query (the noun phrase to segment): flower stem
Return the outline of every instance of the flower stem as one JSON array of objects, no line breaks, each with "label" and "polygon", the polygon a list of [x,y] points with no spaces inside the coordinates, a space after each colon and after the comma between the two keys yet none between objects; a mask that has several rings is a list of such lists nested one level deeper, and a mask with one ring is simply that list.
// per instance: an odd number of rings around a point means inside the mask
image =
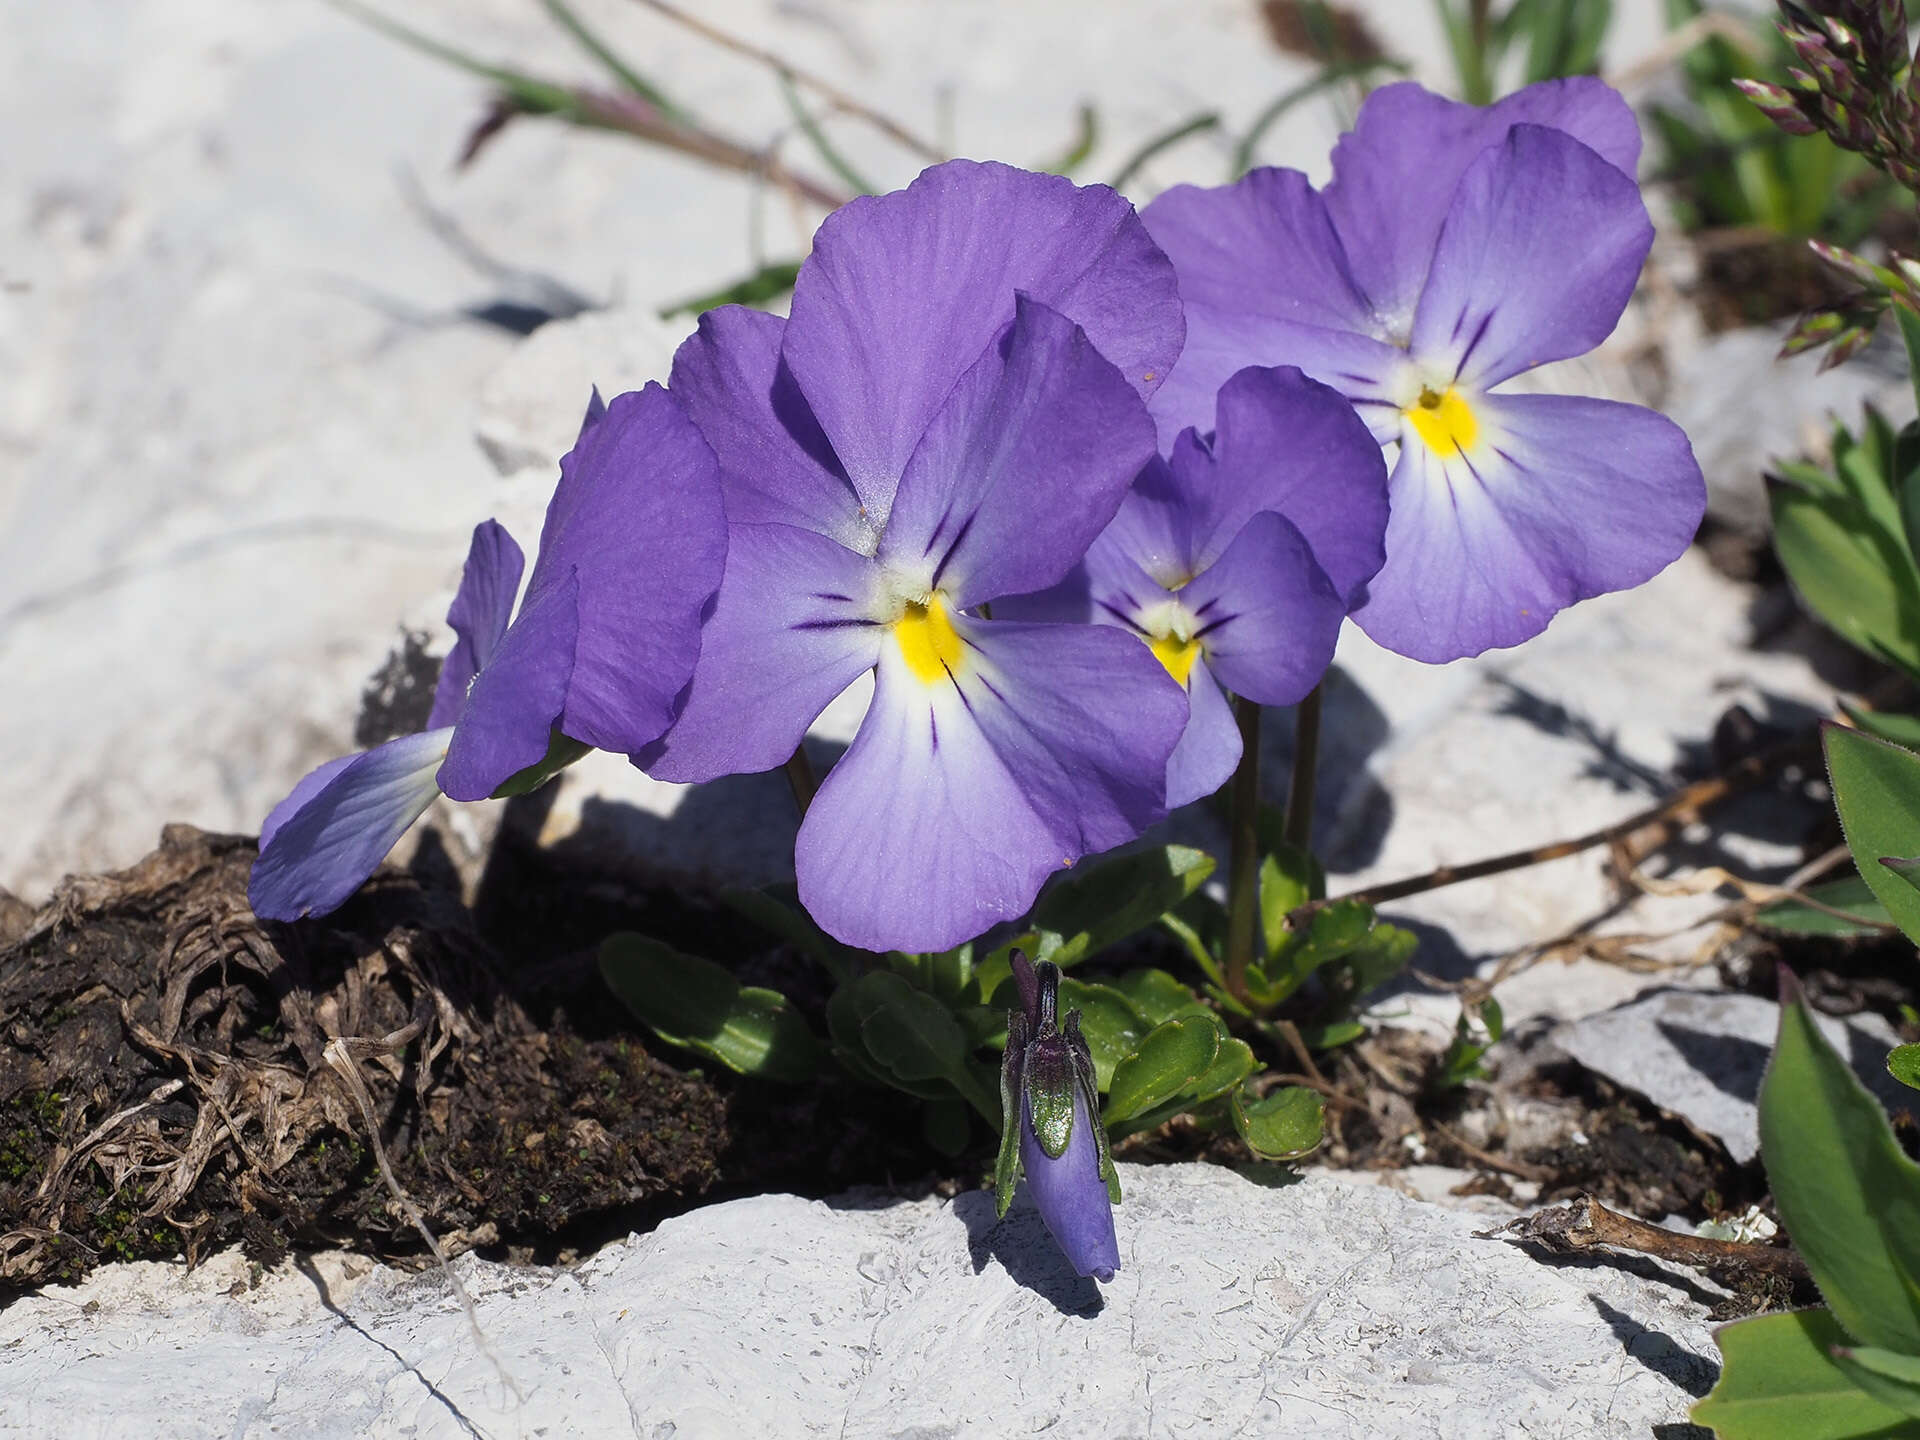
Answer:
[{"label": "flower stem", "polygon": [[794,797],[800,817],[804,818],[818,787],[810,762],[805,752],[803,741],[785,763],[783,768]]},{"label": "flower stem", "polygon": [[1232,778],[1229,799],[1230,852],[1227,938],[1224,961],[1226,989],[1238,999],[1246,999],[1245,976],[1253,957],[1255,925],[1258,906],[1259,854],[1259,744],[1260,706],[1236,695],[1232,703],[1242,742],[1242,756]]},{"label": "flower stem", "polygon": [[1317,757],[1321,728],[1323,689],[1318,683],[1300,702],[1296,709],[1295,741],[1288,797],[1283,829],[1283,839],[1288,846],[1303,851],[1310,851],[1317,775]]}]

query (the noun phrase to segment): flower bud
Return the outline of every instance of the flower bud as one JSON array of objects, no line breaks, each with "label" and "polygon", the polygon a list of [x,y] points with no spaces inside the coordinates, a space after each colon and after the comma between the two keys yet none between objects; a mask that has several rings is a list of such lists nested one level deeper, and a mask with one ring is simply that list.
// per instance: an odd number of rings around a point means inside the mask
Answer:
[{"label": "flower bud", "polygon": [[1003,1130],[996,1175],[997,1213],[1006,1214],[1019,1173],[1024,1170],[1034,1202],[1056,1243],[1078,1274],[1106,1282],[1120,1266],[1110,1204],[1120,1200],[1118,1181],[1099,1116],[1098,1094],[1090,1049],[1080,1031],[1077,1009],[1058,1021],[1059,968],[1048,961],[1033,967],[1022,951],[1014,949],[1010,962],[1023,999],[1021,1007],[1009,1012],[1007,1045],[1002,1070]]}]

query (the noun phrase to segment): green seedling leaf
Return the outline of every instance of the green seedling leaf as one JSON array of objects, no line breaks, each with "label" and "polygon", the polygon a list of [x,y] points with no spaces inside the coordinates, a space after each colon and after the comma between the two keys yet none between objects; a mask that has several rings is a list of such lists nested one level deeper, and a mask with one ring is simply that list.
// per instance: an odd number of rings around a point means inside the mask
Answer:
[{"label": "green seedling leaf", "polygon": [[1455,1088],[1472,1079],[1484,1078],[1487,1072],[1481,1061],[1487,1050],[1502,1037],[1504,1025],[1503,1013],[1497,1001],[1488,996],[1477,1008],[1464,1006],[1456,1024],[1456,1034],[1432,1082],[1437,1091]]},{"label": "green seedling leaf", "polygon": [[1128,972],[1112,983],[1144,1018],[1155,1024],[1191,1015],[1207,1016],[1212,1013],[1208,1007],[1196,999],[1192,991],[1170,974],[1160,969],[1140,968]]},{"label": "green seedling leaf", "polygon": [[1903,537],[1879,528],[1868,510],[1851,495],[1822,495],[1783,482],[1769,486],[1777,553],[1803,600],[1826,624],[1869,654],[1884,654],[1910,673],[1920,672],[1920,603]]},{"label": "green seedling leaf", "polygon": [[740,985],[723,967],[645,936],[623,932],[607,938],[599,952],[600,972],[611,990],[632,1013],[663,1040],[715,1060],[740,1073],[796,1083],[811,1079],[818,1067],[820,1045],[804,1021],[777,991]]},{"label": "green seedling leaf", "polygon": [[1913,856],[1920,848],[1920,754],[1830,723],[1823,727],[1823,738],[1836,804],[1848,844],[1863,879],[1909,939],[1920,937],[1920,892],[1900,876],[1877,862],[1882,857]]},{"label": "green seedling leaf", "polygon": [[1832,1347],[1847,1345],[1847,1338],[1829,1310],[1815,1309],[1766,1315],[1720,1328],[1715,1337],[1726,1363],[1714,1390],[1692,1408],[1690,1419],[1713,1430],[1720,1440],[1897,1440],[1912,1428],[1901,1412],[1882,1404],[1853,1383],[1832,1357]]},{"label": "green seedling leaf", "polygon": [[1891,928],[1894,922],[1862,877],[1856,874],[1805,890],[1806,897],[1830,909],[1824,910],[1792,900],[1775,901],[1762,908],[1754,916],[1755,924],[1778,933],[1840,937],[1870,936]]},{"label": "green seedling leaf", "polygon": [[1247,1100],[1244,1090],[1234,1092],[1230,1107],[1232,1120],[1245,1145],[1262,1159],[1287,1159],[1306,1154],[1321,1143],[1323,1124],[1323,1103],[1319,1094],[1301,1087],[1284,1087],[1256,1100]]},{"label": "green seedling leaf", "polygon": [[1868,1347],[1836,1347],[1832,1353],[1837,1366],[1860,1389],[1881,1403],[1911,1418],[1920,1418],[1920,1357]]},{"label": "green seedling leaf", "polygon": [[1860,1344],[1920,1355],[1920,1168],[1903,1154],[1884,1113],[1817,1029],[1792,977],[1784,973],[1779,1037],[1758,1098],[1762,1158],[1781,1218],[1840,1325]]},{"label": "green seedling leaf", "polygon": [[1920,1044],[1902,1044],[1889,1052],[1886,1063],[1889,1073],[1897,1080],[1908,1087],[1920,1090]]},{"label": "green seedling leaf", "polygon": [[1104,1118],[1109,1123],[1125,1120],[1191,1091],[1214,1064],[1220,1051],[1222,1036],[1217,1022],[1211,1016],[1169,1020],[1150,1031],[1133,1051],[1116,1065],[1112,1076]]}]

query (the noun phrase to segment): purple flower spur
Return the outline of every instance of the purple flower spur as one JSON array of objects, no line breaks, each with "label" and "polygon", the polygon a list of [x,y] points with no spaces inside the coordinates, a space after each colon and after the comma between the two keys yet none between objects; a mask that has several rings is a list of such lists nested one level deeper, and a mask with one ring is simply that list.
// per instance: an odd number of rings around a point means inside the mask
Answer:
[{"label": "purple flower spur", "polygon": [[1626,102],[1597,79],[1573,78],[1533,85],[1484,110],[1446,100],[1407,82],[1375,91],[1333,153],[1333,181],[1318,193],[1298,171],[1260,168],[1224,189],[1173,188],[1151,203],[1142,219],[1175,265],[1188,315],[1188,346],[1153,405],[1164,436],[1208,422],[1219,386],[1245,365],[1294,364],[1352,399],[1382,444],[1397,442],[1385,560],[1354,620],[1377,642],[1413,658],[1437,663],[1528,640],[1570,603],[1645,582],[1685,550],[1705,510],[1705,483],[1682,431],[1645,408],[1596,399],[1505,391],[1497,387],[1534,367],[1589,352],[1613,330],[1632,292],[1653,233],[1633,175],[1641,138]]},{"label": "purple flower spur", "polygon": [[1032,1198],[1055,1242],[1078,1274],[1108,1283],[1120,1266],[1111,1205],[1120,1201],[1120,1186],[1102,1124],[1091,1051],[1081,1034],[1077,1009],[1057,1020],[1059,968],[1048,961],[1034,967],[1017,947],[1010,956],[1022,1006],[1009,1012],[1007,1044],[1002,1065],[1003,1128],[995,1180],[997,1214],[1003,1218],[1011,1204],[1017,1179],[1024,1170]]},{"label": "purple flower spur", "polygon": [[1189,720],[1168,765],[1167,802],[1175,808],[1210,795],[1228,780],[1241,758],[1242,739],[1224,691],[1267,706],[1295,705],[1317,684],[1332,660],[1340,625],[1383,562],[1388,509],[1387,472],[1382,452],[1352,407],[1334,390],[1293,369],[1248,368],[1233,376],[1219,392],[1214,433],[1180,432],[1167,459],[1155,457],[1141,473],[1114,519],[1069,578],[1048,592],[1002,604],[1001,611],[1018,618],[1092,621],[1134,633],[1189,692]]},{"label": "purple flower spur", "polygon": [[1186,721],[1185,695],[1142,645],[1108,628],[990,619],[994,600],[1054,585],[1081,559],[1155,449],[1144,400],[1178,355],[1183,327],[1171,269],[1121,196],[996,164],[953,162],[929,169],[906,191],[854,201],[825,220],[797,280],[789,320],[733,306],[709,312],[677,355],[671,384],[720,457],[729,528],[727,567],[683,711],[670,732],[636,761],[658,779],[698,781],[781,766],[827,703],[865,673],[874,674],[874,696],[856,737],[808,807],[795,847],[800,900],[828,933],[863,949],[945,950],[1027,910],[1044,878],[1083,855],[1127,842],[1164,814],[1165,763]]},{"label": "purple flower spur", "polygon": [[725,529],[713,453],[665,389],[651,385],[603,406],[596,394],[547,512],[541,548],[516,618],[513,605],[525,564],[521,549],[496,521],[477,525],[461,584],[447,618],[458,639],[443,665],[426,731],[324,764],[303,779],[265,819],[248,891],[253,909],[261,918],[283,920],[330,912],[346,901],[438,794],[466,802],[529,789],[592,748],[637,751],[664,731],[698,654],[700,617],[719,583],[725,555]]}]

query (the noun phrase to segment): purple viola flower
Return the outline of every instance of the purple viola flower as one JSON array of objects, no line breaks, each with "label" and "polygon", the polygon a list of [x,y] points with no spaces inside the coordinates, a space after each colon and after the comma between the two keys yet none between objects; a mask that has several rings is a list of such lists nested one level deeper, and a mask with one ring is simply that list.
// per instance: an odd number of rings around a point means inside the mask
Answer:
[{"label": "purple viola flower", "polygon": [[1003,1129],[996,1171],[996,1212],[1003,1218],[1011,1204],[1018,1175],[1024,1171],[1034,1203],[1054,1240],[1079,1275],[1108,1283],[1120,1266],[1111,1206],[1120,1200],[1120,1187],[1102,1123],[1093,1061],[1075,1009],[1057,1022],[1059,967],[1048,961],[1034,967],[1017,947],[1010,956],[1022,1006],[1009,1012],[1007,1043],[1002,1066]]},{"label": "purple viola flower", "polygon": [[1525,370],[1592,350],[1613,330],[1632,292],[1653,233],[1633,176],[1641,138],[1629,107],[1601,81],[1576,77],[1533,85],[1484,110],[1448,101],[1407,82],[1375,91],[1333,153],[1334,180],[1320,193],[1297,171],[1261,168],[1224,189],[1173,188],[1149,205],[1142,219],[1175,264],[1188,313],[1188,346],[1153,405],[1164,436],[1208,421],[1217,389],[1244,365],[1295,364],[1351,398],[1382,443],[1398,442],[1384,564],[1354,619],[1374,640],[1409,657],[1437,663],[1528,640],[1572,602],[1645,582],[1685,550],[1705,510],[1704,482],[1683,431],[1642,407],[1593,399],[1498,390]]},{"label": "purple viola flower", "polygon": [[465,802],[530,787],[594,747],[631,753],[664,732],[698,655],[700,618],[718,585],[725,554],[725,526],[713,453],[668,392],[652,384],[603,406],[596,393],[547,511],[540,552],[516,618],[513,609],[524,566],[522,550],[492,519],[476,527],[460,587],[447,618],[458,639],[443,666],[426,731],[326,763],[304,778],[264,821],[249,888],[251,906],[262,919],[290,920],[335,909],[374,871],[397,840],[440,794]]},{"label": "purple viola flower", "polygon": [[1191,427],[1175,438],[1170,457],[1150,460],[1114,518],[1073,574],[1052,590],[1003,604],[1000,611],[1018,618],[1093,621],[1135,633],[1189,695],[1189,722],[1167,765],[1167,802],[1171,809],[1210,795],[1228,780],[1241,758],[1241,737],[1225,691],[1263,705],[1295,705],[1316,685],[1331,662],[1341,621],[1367,594],[1368,582],[1382,565],[1388,517],[1387,472],[1382,450],[1340,393],[1290,368],[1241,370],[1219,390],[1215,431],[1204,439]]},{"label": "purple viola flower", "polygon": [[864,949],[944,950],[1026,910],[1045,877],[1081,856],[1128,841],[1164,813],[1162,775],[1187,711],[1180,689],[1138,644],[1106,628],[987,619],[992,601],[1057,583],[1111,519],[1155,443],[1144,400],[1177,356],[1183,328],[1171,270],[1118,194],[993,164],[953,162],[927,170],[907,191],[853,201],[824,222],[795,288],[789,320],[733,306],[707,313],[676,357],[671,384],[719,455],[730,529],[726,570],[683,710],[671,731],[636,761],[658,779],[696,781],[781,766],[830,700],[871,670],[874,696],[858,733],[809,806],[795,846],[799,897],[827,932]]}]

